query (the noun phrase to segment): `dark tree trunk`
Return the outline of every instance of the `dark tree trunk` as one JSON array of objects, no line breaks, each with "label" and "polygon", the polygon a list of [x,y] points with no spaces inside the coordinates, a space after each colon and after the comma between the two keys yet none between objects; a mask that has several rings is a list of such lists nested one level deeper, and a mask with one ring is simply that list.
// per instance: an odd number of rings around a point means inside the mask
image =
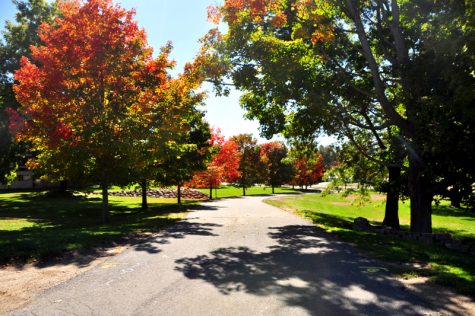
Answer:
[{"label": "dark tree trunk", "polygon": [[211,201],[212,197],[212,192],[213,186],[211,182],[210,185],[209,198]]},{"label": "dark tree trunk", "polygon": [[109,223],[109,211],[108,192],[108,185],[104,184],[101,184],[102,192],[102,215],[103,223],[105,224]]},{"label": "dark tree trunk", "polygon": [[178,184],[177,187],[177,200],[178,204],[182,205],[181,204],[181,184]]},{"label": "dark tree trunk", "polygon": [[399,180],[401,172],[401,166],[389,166],[388,169],[389,173],[388,188],[386,195],[385,218],[384,216],[383,225],[389,226],[396,229],[400,228],[398,213],[399,189]]},{"label": "dark tree trunk", "polygon": [[275,187],[273,183],[272,185],[272,194],[276,193],[275,192]]},{"label": "dark tree trunk", "polygon": [[461,199],[457,196],[451,196],[450,199],[451,205],[452,207],[460,209],[461,207]]},{"label": "dark tree trunk", "polygon": [[428,178],[428,174],[424,174],[425,169],[421,162],[413,154],[409,154],[409,173],[408,182],[410,197],[410,206],[411,218],[410,229],[412,232],[425,233],[432,233],[432,227],[431,216],[432,214],[432,201],[433,197],[431,185],[432,185]]},{"label": "dark tree trunk", "polygon": [[243,191],[243,196],[246,196],[246,188],[244,184],[243,185],[242,187]]},{"label": "dark tree trunk", "polygon": [[453,186],[451,190],[449,192],[449,196],[451,204],[451,208],[452,207],[460,209],[461,207],[462,194],[460,194],[460,191],[457,186]]},{"label": "dark tree trunk", "polygon": [[60,181],[59,193],[64,195],[64,193],[65,195],[68,189],[68,182],[67,180],[64,180]]},{"label": "dark tree trunk", "polygon": [[142,207],[141,205],[142,210],[144,210],[148,208],[147,197],[147,183],[146,179],[142,179],[141,183],[142,199]]}]

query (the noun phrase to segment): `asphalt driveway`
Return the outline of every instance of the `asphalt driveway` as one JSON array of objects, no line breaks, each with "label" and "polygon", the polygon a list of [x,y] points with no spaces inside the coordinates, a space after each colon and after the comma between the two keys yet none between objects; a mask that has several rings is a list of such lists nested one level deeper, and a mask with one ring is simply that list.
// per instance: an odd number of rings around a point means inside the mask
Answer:
[{"label": "asphalt driveway", "polygon": [[204,203],[180,223],[106,261],[95,268],[77,277],[47,291],[27,307],[14,311],[11,315],[246,315],[437,315],[437,310],[428,306],[418,297],[410,293],[396,280],[390,277],[378,263],[360,255],[350,246],[338,241],[299,217],[263,203],[264,197],[245,197]]}]

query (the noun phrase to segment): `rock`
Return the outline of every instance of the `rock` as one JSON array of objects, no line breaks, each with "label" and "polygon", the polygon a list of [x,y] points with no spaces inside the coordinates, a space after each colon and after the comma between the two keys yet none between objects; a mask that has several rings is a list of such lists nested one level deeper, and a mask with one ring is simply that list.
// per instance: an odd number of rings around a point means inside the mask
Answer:
[{"label": "rock", "polygon": [[[147,194],[148,197],[159,198],[177,198],[178,194],[177,195],[177,190],[169,189],[161,189],[157,190],[153,189],[148,191]],[[182,189],[181,194],[182,198],[185,199],[204,200],[208,200],[208,195],[204,194],[197,190],[191,189]],[[137,197],[141,196],[141,191],[134,190],[134,191],[109,192],[109,196],[120,196],[133,197]]]},{"label": "rock", "polygon": [[433,238],[435,242],[444,244],[445,243],[449,243],[453,241],[452,236],[449,234],[444,234],[440,233],[442,234],[433,234]]},{"label": "rock", "polygon": [[462,244],[460,241],[453,240],[452,242],[448,243],[445,244],[445,247],[452,250],[463,252],[468,252],[470,249],[471,248],[467,245]]},{"label": "rock", "polygon": [[369,230],[371,227],[369,222],[366,218],[360,217],[356,217],[358,218],[355,218],[353,225],[354,228],[360,230]]},{"label": "rock", "polygon": [[418,240],[419,240],[427,244],[433,244],[434,240],[434,239],[432,234],[426,234],[424,233],[419,235]]}]

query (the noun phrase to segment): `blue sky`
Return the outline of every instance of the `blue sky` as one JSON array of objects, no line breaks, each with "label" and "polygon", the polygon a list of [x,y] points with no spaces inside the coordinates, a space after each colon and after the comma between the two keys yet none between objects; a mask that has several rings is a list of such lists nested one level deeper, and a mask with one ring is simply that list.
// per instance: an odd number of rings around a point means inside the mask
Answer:
[{"label": "blue sky", "polygon": [[[176,73],[180,72],[186,62],[191,61],[199,50],[198,39],[215,26],[207,21],[207,6],[221,2],[214,0],[114,0],[127,9],[136,8],[136,19],[141,27],[147,31],[149,43],[156,51],[168,41],[172,41],[174,48],[172,58],[177,62]],[[210,85],[206,85],[209,94],[205,108],[206,118],[210,125],[219,127],[225,136],[230,136],[242,133],[250,133],[259,139],[258,122],[246,120],[242,117],[244,113],[239,104],[240,91],[234,91],[227,97],[215,97]],[[0,25],[3,30],[5,20],[14,20],[15,8],[10,0],[0,0]]]}]

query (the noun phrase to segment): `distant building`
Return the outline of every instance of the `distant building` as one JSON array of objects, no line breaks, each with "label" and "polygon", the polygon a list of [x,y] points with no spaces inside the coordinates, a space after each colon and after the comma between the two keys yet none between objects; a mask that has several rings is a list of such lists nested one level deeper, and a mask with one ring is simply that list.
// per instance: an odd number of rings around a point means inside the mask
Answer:
[{"label": "distant building", "polygon": [[0,189],[30,189],[53,188],[59,185],[56,183],[48,183],[44,181],[35,180],[34,177],[33,172],[29,170],[24,166],[19,166],[16,172],[17,175],[14,181],[9,185],[4,185],[0,183]]}]

